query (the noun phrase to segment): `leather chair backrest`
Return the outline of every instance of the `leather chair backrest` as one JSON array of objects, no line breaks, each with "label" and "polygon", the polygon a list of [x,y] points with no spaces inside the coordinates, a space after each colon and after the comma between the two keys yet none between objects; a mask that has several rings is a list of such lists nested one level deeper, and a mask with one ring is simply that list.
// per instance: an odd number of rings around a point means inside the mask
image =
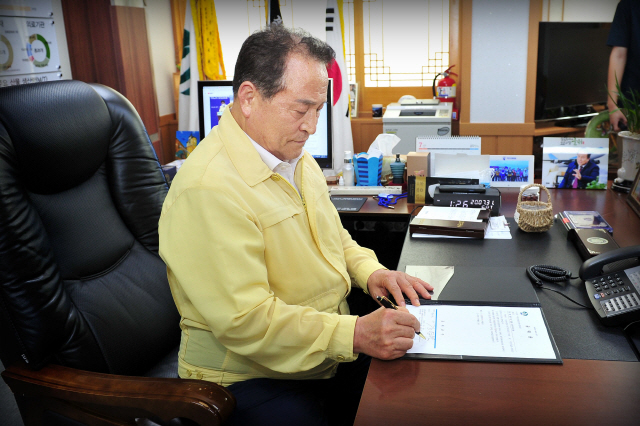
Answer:
[{"label": "leather chair backrest", "polygon": [[118,374],[141,375],[177,345],[180,337],[179,317],[170,293],[164,264],[158,255],[157,225],[167,185],[142,121],[128,100],[110,88],[76,81],[56,81],[0,89],[0,354],[5,367],[19,357],[35,369],[49,362],[86,370]]}]

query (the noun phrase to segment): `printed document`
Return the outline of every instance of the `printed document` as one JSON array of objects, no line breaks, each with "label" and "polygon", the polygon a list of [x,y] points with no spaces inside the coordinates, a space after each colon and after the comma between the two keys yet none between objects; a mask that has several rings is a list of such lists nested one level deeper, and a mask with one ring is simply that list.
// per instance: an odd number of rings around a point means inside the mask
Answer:
[{"label": "printed document", "polygon": [[416,336],[413,347],[406,353],[442,355],[443,358],[485,357],[554,360],[558,358],[554,350],[555,346],[544,321],[540,307],[488,306],[431,304],[418,307],[407,305],[407,309],[420,320],[421,332],[427,340]]},{"label": "printed document", "polygon": [[505,216],[497,216],[495,217],[490,217],[489,222],[489,226],[485,234],[485,239],[512,239],[509,226]]},{"label": "printed document", "polygon": [[445,207],[436,206],[424,206],[416,217],[421,218],[439,220],[452,220],[456,221],[479,222],[483,221],[477,217],[483,209],[477,208]]}]

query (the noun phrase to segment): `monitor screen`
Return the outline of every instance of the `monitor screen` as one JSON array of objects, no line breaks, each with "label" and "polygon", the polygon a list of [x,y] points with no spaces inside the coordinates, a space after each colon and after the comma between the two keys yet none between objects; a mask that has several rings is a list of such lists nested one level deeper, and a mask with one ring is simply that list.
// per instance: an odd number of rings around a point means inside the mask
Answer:
[{"label": "monitor screen", "polygon": [[332,79],[328,79],[327,102],[322,109],[318,121],[315,133],[309,137],[304,148],[308,152],[315,158],[321,168],[325,168],[329,169],[333,167],[332,152],[332,124],[331,120],[332,102]]},{"label": "monitor screen", "polygon": [[199,112],[200,134],[201,140],[205,138],[212,128],[218,124],[220,117],[228,105],[233,102],[233,92],[232,81],[198,81],[198,106]]},{"label": "monitor screen", "polygon": [[609,57],[611,48],[606,45],[611,23],[554,22],[540,22],[539,29],[535,120],[593,113],[592,105],[605,104],[608,97],[606,89]]},{"label": "monitor screen", "polygon": [[[198,81],[198,100],[200,131],[200,136],[203,140],[213,127],[217,125],[224,110],[233,100],[233,89],[231,81]],[[327,102],[321,111],[315,133],[309,137],[305,145],[305,150],[315,158],[321,168],[333,168],[332,145],[332,127],[331,118],[332,96],[332,79],[328,81]]]}]

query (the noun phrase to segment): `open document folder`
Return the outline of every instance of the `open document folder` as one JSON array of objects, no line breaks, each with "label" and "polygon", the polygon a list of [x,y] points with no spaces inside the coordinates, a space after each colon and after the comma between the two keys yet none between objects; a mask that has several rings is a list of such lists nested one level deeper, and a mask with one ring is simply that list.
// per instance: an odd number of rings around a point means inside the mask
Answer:
[{"label": "open document folder", "polygon": [[556,363],[562,363],[556,344],[550,332],[539,304],[502,304],[490,305],[459,302],[423,301],[423,305],[416,307],[408,304],[407,309],[420,320],[421,332],[427,339],[415,338],[413,347],[406,353],[405,358],[425,358],[503,362]]}]

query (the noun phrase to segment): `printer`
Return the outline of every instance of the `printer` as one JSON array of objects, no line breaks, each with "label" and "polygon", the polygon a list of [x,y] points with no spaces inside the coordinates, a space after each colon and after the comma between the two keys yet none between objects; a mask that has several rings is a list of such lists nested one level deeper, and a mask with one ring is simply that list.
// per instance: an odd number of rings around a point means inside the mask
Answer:
[{"label": "printer", "polygon": [[412,96],[404,96],[396,103],[389,103],[383,116],[383,133],[396,135],[402,140],[392,149],[392,154],[406,154],[416,150],[416,138],[420,136],[426,136],[447,137],[451,136],[452,114],[452,102],[442,102],[438,99],[417,99]]}]

